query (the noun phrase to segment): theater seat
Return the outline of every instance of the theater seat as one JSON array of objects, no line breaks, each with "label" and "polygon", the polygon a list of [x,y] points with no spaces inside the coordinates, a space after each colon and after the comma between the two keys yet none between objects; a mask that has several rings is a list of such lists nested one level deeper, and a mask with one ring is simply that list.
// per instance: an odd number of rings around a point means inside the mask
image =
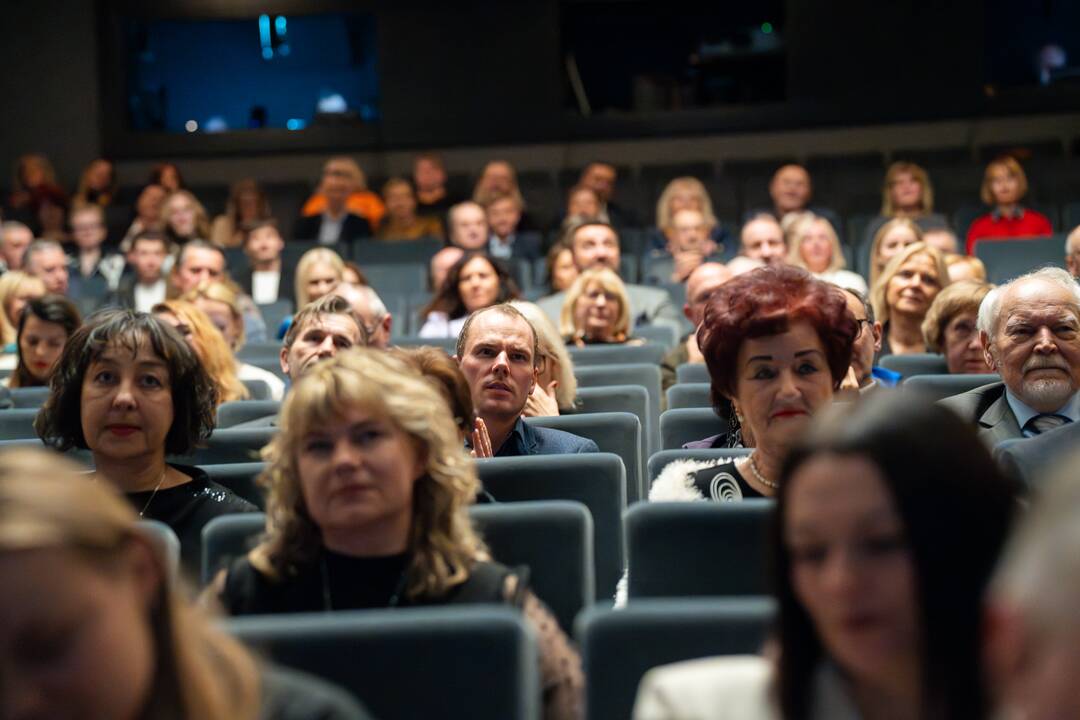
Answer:
[{"label": "theater seat", "polygon": [[[591,414],[617,412],[633,414],[637,416],[642,428],[646,428],[649,417],[649,398],[646,390],[638,385],[614,385],[599,387],[584,387],[578,389],[577,397],[578,407],[581,413]],[[627,502],[631,503],[640,499],[641,482],[631,482],[627,489]],[[643,468],[647,457],[646,449],[641,441],[638,468]],[[635,477],[628,472],[629,479]]]},{"label": "theater seat", "polygon": [[681,448],[687,442],[698,440],[727,431],[728,423],[716,415],[712,408],[698,408],[669,409],[660,416],[661,448],[665,450]]},{"label": "theater seat", "polygon": [[256,379],[245,379],[241,381],[247,389],[249,393],[249,399],[255,401],[262,401],[271,400],[271,391],[269,386],[264,380]]},{"label": "theater seat", "polygon": [[[294,313],[292,300],[284,298],[271,303],[257,305],[258,308],[271,335],[276,332],[285,318],[290,316]],[[280,343],[276,346],[280,351]]]},{"label": "theater seat", "polygon": [[15,408],[36,409],[40,408],[48,397],[50,393],[50,387],[17,387],[10,390],[12,400]]},{"label": "theater seat", "polygon": [[586,366],[575,368],[575,375],[580,387],[595,387],[615,385],[639,385],[645,388],[649,396],[649,421],[642,427],[645,455],[658,448],[659,440],[658,418],[660,413],[661,395],[661,378],[658,364],[633,363],[629,364],[621,363],[597,366]]},{"label": "theater seat", "polygon": [[677,383],[707,383],[711,382],[707,367],[704,363],[685,363],[678,366],[676,370]]},{"label": "theater seat", "polygon": [[165,523],[155,520],[139,519],[138,524],[139,528],[148,536],[155,545],[166,563],[166,569],[174,582],[179,576],[179,568],[181,548],[179,539],[175,532]]},{"label": "theater seat", "polygon": [[568,347],[568,351],[575,367],[624,364],[651,364],[658,365],[668,350],[663,344],[645,344],[643,345],[596,345],[579,348],[575,347]]},{"label": "theater seat", "polygon": [[983,386],[1001,381],[997,374],[944,374],[942,375],[919,375],[903,380],[901,386],[904,391],[917,393],[928,401],[933,402]]},{"label": "theater seat", "polygon": [[263,428],[225,428],[214,431],[203,446],[198,447],[191,455],[175,457],[170,457],[169,460],[191,465],[207,465],[229,463],[246,463],[260,460],[259,452],[273,437],[278,431],[278,427],[267,427]]},{"label": "theater seat", "polygon": [[472,607],[458,606],[239,617],[227,620],[226,629],[258,652],[280,664],[315,674],[348,690],[368,708],[375,718],[467,718],[475,720],[539,719],[540,697],[537,642],[519,611],[495,606]]},{"label": "theater seat", "polygon": [[668,388],[666,392],[667,404],[667,409],[694,408],[711,408],[711,383],[678,383]]},{"label": "theater seat", "polygon": [[631,717],[639,683],[644,674],[654,667],[684,660],[720,655],[759,653],[775,612],[775,603],[767,598],[711,598],[707,600],[691,599],[637,601],[625,608],[616,610],[594,607],[579,617],[576,626],[576,637],[582,650],[583,665],[587,681],[586,716],[592,720],[624,720]]},{"label": "theater seat", "polygon": [[213,519],[204,526],[201,533],[201,582],[205,587],[219,571],[231,564],[232,560],[248,552],[256,544],[258,537],[265,531],[266,519],[265,513],[239,513],[219,516]]},{"label": "theater seat", "polygon": [[1064,249],[1066,235],[1056,234],[1048,237],[1028,238],[1012,240],[982,240],[974,244],[973,254],[985,263],[988,283],[1002,284],[1018,276],[1046,265],[1064,267]]},{"label": "theater seat", "polygon": [[920,354],[886,355],[880,359],[880,366],[898,373],[906,378],[922,375],[944,375],[950,373],[944,355],[929,353],[918,353]]},{"label": "theater seat", "polygon": [[456,338],[422,338],[417,335],[401,336],[396,336],[391,339],[391,344],[404,347],[410,347],[431,346],[439,348],[443,350],[449,355],[453,356],[455,354]]},{"label": "theater seat", "polygon": [[619,457],[608,453],[591,454],[538,456],[482,459],[477,462],[477,469],[484,489],[500,503],[543,500],[570,500],[579,502],[587,507],[592,518],[594,531],[595,595],[598,600],[612,598],[624,568],[622,513],[625,503],[625,470]]},{"label": "theater seat", "polygon": [[38,413],[38,408],[17,408],[13,409],[0,410],[0,439],[9,440],[37,439],[37,434],[33,427],[33,423]]},{"label": "theater seat", "polygon": [[222,429],[229,428],[241,423],[278,414],[281,403],[273,400],[242,400],[223,403],[217,408],[217,416],[218,428]]},{"label": "theater seat", "polygon": [[588,412],[575,415],[525,418],[526,423],[535,426],[551,428],[568,432],[593,440],[597,445],[600,452],[617,454],[622,460],[625,470],[627,503],[642,497],[644,486],[643,468],[645,455],[643,448],[641,424],[636,415],[625,412]]},{"label": "theater seat", "polygon": [[638,503],[624,514],[629,558],[629,601],[651,597],[738,596],[766,594],[766,530],[774,505],[773,500],[750,499],[737,502],[662,502]]}]

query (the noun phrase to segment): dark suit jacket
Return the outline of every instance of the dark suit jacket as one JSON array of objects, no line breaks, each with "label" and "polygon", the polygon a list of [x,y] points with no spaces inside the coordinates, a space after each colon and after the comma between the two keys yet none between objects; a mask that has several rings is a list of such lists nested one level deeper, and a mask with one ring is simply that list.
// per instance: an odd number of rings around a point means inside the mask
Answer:
[{"label": "dark suit jacket", "polygon": [[977,388],[962,394],[940,400],[938,404],[951,410],[967,422],[977,424],[979,437],[991,448],[1001,441],[1013,438],[1024,438],[1022,430],[1005,397],[1005,386],[1002,381]]},{"label": "dark suit jacket", "polygon": [[594,441],[560,430],[532,426],[526,423],[519,417],[509,437],[495,453],[495,457],[512,457],[530,455],[593,453],[600,452]]},{"label": "dark suit jacket", "polygon": [[[337,245],[335,249],[347,259],[351,256],[351,251],[357,242],[363,239],[371,237],[373,233],[370,225],[366,219],[351,213],[347,213],[337,240]],[[318,241],[323,218],[321,214],[307,217],[301,216],[296,220],[293,233],[293,240],[304,241]]]},{"label": "dark suit jacket", "polygon": [[[288,299],[295,305],[295,279],[294,268],[283,261],[280,272],[281,276],[279,283],[277,300]],[[246,295],[252,296],[252,270],[250,266],[246,265],[232,270],[230,274]]]},{"label": "dark suit jacket", "polygon": [[517,232],[513,235],[514,239],[511,249],[511,260],[524,259],[531,261],[538,259],[543,256],[542,247],[542,237],[539,233],[531,232]]},{"label": "dark suit jacket", "polygon": [[1010,477],[1022,483],[1027,490],[1034,490],[1047,480],[1047,472],[1052,470],[1056,464],[1071,452],[1080,449],[1080,422],[1072,422],[1061,427],[1031,438],[1009,441],[1002,444],[995,448],[995,457],[1003,471]]}]

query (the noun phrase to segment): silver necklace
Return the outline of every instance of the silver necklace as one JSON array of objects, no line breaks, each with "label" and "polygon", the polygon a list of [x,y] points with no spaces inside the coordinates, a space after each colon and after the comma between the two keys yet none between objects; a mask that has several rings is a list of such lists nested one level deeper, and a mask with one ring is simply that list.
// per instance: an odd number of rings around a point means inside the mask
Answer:
[{"label": "silver necklace", "polygon": [[163,472],[162,475],[143,508],[139,513],[139,517],[143,517],[162,485],[167,475],[168,465]]},{"label": "silver necklace", "polygon": [[774,490],[779,489],[779,485],[765,478],[758,470],[754,457],[757,452],[749,454],[748,459],[748,466],[755,479],[762,484]]}]

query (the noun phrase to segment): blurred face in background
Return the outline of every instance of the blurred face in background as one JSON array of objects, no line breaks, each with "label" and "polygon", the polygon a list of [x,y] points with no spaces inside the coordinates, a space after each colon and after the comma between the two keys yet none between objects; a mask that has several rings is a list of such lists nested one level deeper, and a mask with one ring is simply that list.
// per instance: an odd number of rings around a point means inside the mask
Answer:
[{"label": "blurred face in background", "polygon": [[613,194],[617,177],[616,169],[612,166],[605,163],[593,163],[584,170],[580,179],[580,183],[592,189],[597,195],[600,201],[605,203],[609,201]]},{"label": "blurred face in background", "polygon": [[811,194],[811,183],[809,173],[802,167],[798,165],[788,165],[779,169],[774,176],[768,188],[775,207],[781,215],[791,212],[803,210],[809,202]]},{"label": "blurred face in background", "polygon": [[881,240],[878,247],[877,257],[875,261],[880,271],[892,257],[899,253],[902,249],[918,241],[916,234],[909,227],[897,226],[888,232]]},{"label": "blurred face in background", "polygon": [[774,219],[765,217],[752,220],[744,225],[741,235],[741,254],[749,258],[762,261],[768,264],[778,264],[782,263],[787,253],[787,248],[781,226]]},{"label": "blurred face in background", "polygon": [[575,263],[571,249],[563,249],[556,257],[552,267],[552,275],[551,282],[553,291],[557,292],[565,290],[571,286],[579,273]]},{"label": "blurred face in background", "polygon": [[162,276],[162,269],[167,253],[165,242],[161,240],[142,239],[135,242],[130,253],[130,261],[140,282],[144,284],[151,284],[157,282]]},{"label": "blurred face in background", "polygon": [[488,240],[488,227],[486,215],[482,207],[475,203],[470,202],[459,205],[450,213],[450,236],[452,244],[467,250],[480,250],[486,247]]},{"label": "blurred face in background", "polygon": [[606,267],[618,273],[621,259],[618,236],[612,228],[602,225],[587,225],[578,229],[574,234],[572,242],[572,250],[575,263],[580,271],[597,267]]},{"label": "blurred face in background", "polygon": [[251,231],[248,236],[244,248],[246,253],[253,264],[263,264],[273,262],[279,258],[284,248],[284,242],[276,228],[269,226],[263,226]]},{"label": "blurred face in background", "polygon": [[487,307],[495,303],[498,297],[499,289],[499,278],[490,261],[483,257],[475,257],[462,267],[459,275],[458,292],[467,311],[471,313],[481,308]]},{"label": "blurred face in background", "polygon": [[147,185],[140,194],[137,200],[136,211],[139,219],[145,227],[154,227],[160,222],[162,206],[167,195],[165,188],[159,185]]},{"label": "blurred face in background", "polygon": [[388,216],[400,222],[410,222],[415,219],[416,200],[411,188],[407,183],[399,183],[395,182],[384,190],[384,199]]},{"label": "blurred face in background", "polygon": [[441,164],[430,158],[422,158],[416,160],[414,166],[414,179],[417,189],[422,192],[430,192],[443,187],[446,182],[446,174],[444,169]]},{"label": "blurred face in background", "polygon": [[521,218],[521,208],[513,197],[502,197],[488,204],[486,216],[492,233],[501,238],[506,238],[513,234],[516,230]]},{"label": "blurred face in background", "polygon": [[898,172],[892,181],[889,190],[893,206],[897,210],[903,212],[915,212],[921,210],[923,187],[911,172]]},{"label": "blurred face in background", "polygon": [[190,238],[195,236],[196,230],[197,211],[192,201],[184,195],[177,194],[170,197],[167,201],[165,208],[165,212],[168,218],[168,222],[170,227],[176,235],[182,238]]},{"label": "blurred face in background", "polygon": [[74,239],[80,250],[92,250],[100,247],[106,236],[106,229],[100,212],[92,208],[74,211],[71,217],[71,226]]},{"label": "blurred face in background", "polygon": [[567,216],[579,216],[591,218],[595,218],[599,216],[601,208],[600,200],[596,192],[589,188],[580,188],[570,195],[567,206]]}]

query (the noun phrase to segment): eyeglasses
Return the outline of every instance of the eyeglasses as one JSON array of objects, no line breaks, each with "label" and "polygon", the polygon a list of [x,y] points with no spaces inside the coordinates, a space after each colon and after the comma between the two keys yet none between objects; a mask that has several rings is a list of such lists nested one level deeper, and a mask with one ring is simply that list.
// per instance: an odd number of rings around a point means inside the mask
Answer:
[{"label": "eyeglasses", "polygon": [[858,329],[857,333],[855,337],[857,340],[862,335],[864,327],[869,327],[872,325],[871,321],[867,318],[855,318],[858,325]]}]

